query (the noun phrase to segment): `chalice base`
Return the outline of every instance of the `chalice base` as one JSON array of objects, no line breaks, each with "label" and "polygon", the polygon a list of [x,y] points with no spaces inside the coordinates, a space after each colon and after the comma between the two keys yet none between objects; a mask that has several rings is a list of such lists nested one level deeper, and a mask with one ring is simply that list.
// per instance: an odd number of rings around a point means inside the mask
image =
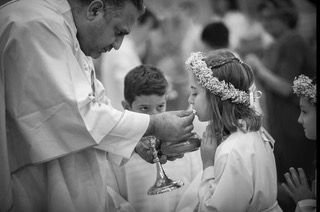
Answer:
[{"label": "chalice base", "polygon": [[174,181],[168,178],[164,179],[161,179],[157,180],[155,184],[148,190],[147,194],[150,195],[155,195],[171,191],[179,188],[183,186],[185,184],[180,180],[178,180]]}]

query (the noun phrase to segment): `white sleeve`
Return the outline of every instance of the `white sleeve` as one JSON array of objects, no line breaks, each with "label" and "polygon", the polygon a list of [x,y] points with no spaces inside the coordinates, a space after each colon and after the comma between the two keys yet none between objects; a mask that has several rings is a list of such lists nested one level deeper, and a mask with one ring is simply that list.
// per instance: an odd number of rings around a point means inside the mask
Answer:
[{"label": "white sleeve", "polygon": [[189,212],[195,210],[199,202],[198,195],[198,190],[200,186],[202,174],[202,172],[201,170],[198,174],[187,187],[184,191],[180,198],[175,211],[178,212]]},{"label": "white sleeve", "polygon": [[16,141],[12,139],[12,145],[16,155],[25,155],[17,157],[21,162],[17,164],[44,162],[77,151],[90,147],[95,146],[103,150],[112,152],[124,157],[130,157],[134,147],[146,130],[149,123],[149,115],[127,112],[121,113],[107,104],[95,104],[90,101],[89,95],[92,91],[92,86],[85,73],[81,61],[81,51],[73,34],[67,30],[65,25],[56,20],[38,20],[25,23],[17,23],[10,26],[10,36],[2,41],[6,42],[1,57],[2,63],[5,68],[6,91],[9,114],[15,125],[12,129],[13,134],[19,134]]},{"label": "white sleeve", "polygon": [[242,163],[240,158],[234,153],[229,153],[216,157],[215,165],[210,167],[206,168],[203,173],[202,180],[199,191],[200,207],[200,212],[215,211],[234,211],[235,207],[239,211],[246,211],[250,201],[253,191],[249,188],[252,188],[251,182],[247,179],[251,179],[250,178],[246,169]]},{"label": "white sleeve", "polygon": [[306,200],[302,200],[297,203],[297,206],[295,212],[315,212],[316,210],[316,200],[314,199],[304,199]]}]

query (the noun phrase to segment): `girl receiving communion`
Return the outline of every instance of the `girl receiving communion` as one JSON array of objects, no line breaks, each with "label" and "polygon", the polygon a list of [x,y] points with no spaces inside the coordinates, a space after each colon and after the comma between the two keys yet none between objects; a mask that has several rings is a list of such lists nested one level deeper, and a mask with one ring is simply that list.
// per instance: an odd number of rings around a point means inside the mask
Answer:
[{"label": "girl receiving communion", "polygon": [[200,121],[210,121],[204,134],[200,148],[203,166],[203,172],[198,192],[199,203],[195,210],[203,212],[210,211],[239,211],[255,212],[260,211],[282,211],[277,202],[277,182],[276,169],[273,151],[274,142],[267,138],[261,124],[262,117],[254,108],[259,92],[251,89],[255,78],[250,68],[231,52],[227,50],[217,50],[205,54],[200,52],[192,53],[186,62],[186,67],[190,74],[191,93],[189,98],[189,102],[195,111]]}]

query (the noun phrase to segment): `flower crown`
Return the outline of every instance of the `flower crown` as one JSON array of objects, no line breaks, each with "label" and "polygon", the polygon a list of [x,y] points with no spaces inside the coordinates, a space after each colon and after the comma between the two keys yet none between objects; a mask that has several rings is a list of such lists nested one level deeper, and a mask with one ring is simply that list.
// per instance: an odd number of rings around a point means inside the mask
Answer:
[{"label": "flower crown", "polygon": [[192,53],[185,63],[187,70],[191,71],[196,77],[199,81],[202,87],[206,88],[212,93],[220,97],[222,101],[229,100],[234,103],[248,105],[246,106],[252,105],[253,94],[245,92],[235,88],[232,84],[224,81],[219,81],[219,78],[213,77],[213,73],[211,68],[216,68],[224,65],[231,62],[236,61],[242,63],[238,58],[226,59],[218,60],[209,68],[206,63],[203,59],[205,58],[200,51],[195,53]]},{"label": "flower crown", "polygon": [[302,74],[301,76],[295,77],[292,88],[294,93],[299,96],[307,97],[311,102],[312,103],[316,104],[317,99],[316,98],[316,84],[312,84],[312,80],[308,77]]}]

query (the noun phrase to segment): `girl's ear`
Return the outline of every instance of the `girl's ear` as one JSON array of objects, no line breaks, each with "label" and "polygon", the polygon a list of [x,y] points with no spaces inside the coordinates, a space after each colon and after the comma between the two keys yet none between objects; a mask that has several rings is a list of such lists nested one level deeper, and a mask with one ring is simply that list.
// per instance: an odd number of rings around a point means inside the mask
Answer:
[{"label": "girl's ear", "polygon": [[89,5],[87,9],[87,17],[89,20],[93,20],[99,16],[104,15],[105,11],[105,4],[103,0],[93,0]]},{"label": "girl's ear", "polygon": [[121,102],[123,109],[127,110],[131,110],[131,106],[130,105],[127,101],[124,100]]}]

